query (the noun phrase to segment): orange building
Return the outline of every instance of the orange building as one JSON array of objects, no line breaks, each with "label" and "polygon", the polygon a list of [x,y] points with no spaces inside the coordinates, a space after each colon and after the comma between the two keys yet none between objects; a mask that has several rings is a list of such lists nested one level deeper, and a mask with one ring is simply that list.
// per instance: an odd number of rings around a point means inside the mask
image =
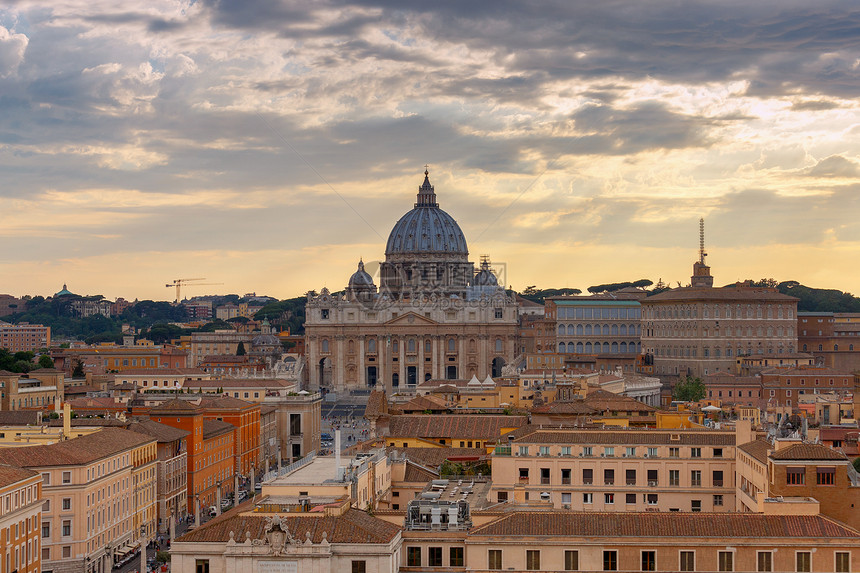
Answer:
[{"label": "orange building", "polygon": [[0,571],[17,571],[21,573],[39,573],[41,569],[40,528],[42,520],[42,512],[43,500],[41,491],[42,479],[39,473],[26,469],[3,464],[0,468],[0,500],[6,500],[0,507]]},{"label": "orange building", "polygon": [[[211,506],[217,502],[218,486],[223,483],[222,496],[232,490],[235,471],[234,450],[234,438],[239,428],[226,422],[206,419],[204,409],[185,400],[173,399],[149,410],[149,417],[154,421],[189,432],[187,439],[188,452],[187,457],[188,511],[194,513],[197,500],[202,506]],[[259,406],[257,406],[257,419],[259,424]]]},{"label": "orange building", "polygon": [[260,453],[260,404],[225,396],[205,397],[201,399],[200,405],[204,410],[204,419],[227,422],[236,428],[235,445],[236,471],[246,476],[250,474],[252,466],[259,469]]}]

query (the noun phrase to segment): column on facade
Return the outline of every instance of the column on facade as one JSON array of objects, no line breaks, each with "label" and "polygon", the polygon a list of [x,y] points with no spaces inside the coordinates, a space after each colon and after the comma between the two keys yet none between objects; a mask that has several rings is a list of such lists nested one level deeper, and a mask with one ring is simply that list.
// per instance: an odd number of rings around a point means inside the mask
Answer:
[{"label": "column on facade", "polygon": [[418,362],[416,370],[416,382],[419,386],[424,380],[425,356],[425,339],[423,336],[417,338],[416,343],[418,345],[417,352],[417,360]]},{"label": "column on facade", "polygon": [[431,347],[431,378],[436,379],[440,379],[444,377],[439,372],[439,368],[441,363],[439,347],[440,335],[436,334],[432,336]]},{"label": "column on facade", "polygon": [[216,492],[217,490],[216,503],[215,505],[216,509],[216,516],[220,515],[221,511],[222,491],[222,485],[220,481],[217,484]]},{"label": "column on facade", "polygon": [[386,390],[390,390],[390,380],[388,380],[388,370],[386,366],[387,354],[387,347],[386,349],[387,340],[386,336],[380,335],[376,337],[377,341],[377,372],[378,384],[381,384],[382,388]]},{"label": "column on facade", "polygon": [[363,335],[358,337],[358,365],[357,382],[359,387],[367,387],[368,383],[365,362],[365,338]]},{"label": "column on facade", "polygon": [[234,476],[234,506],[238,506],[240,502],[239,493],[239,475],[237,472]]},{"label": "column on facade", "polygon": [[406,375],[405,354],[405,350],[406,338],[402,336],[398,336],[398,348],[399,352],[398,357],[399,369],[399,383],[401,388],[406,385]]},{"label": "column on facade", "polygon": [[492,369],[489,356],[491,355],[489,351],[490,348],[494,348],[494,337],[488,334],[482,334],[478,336],[478,354],[477,358],[478,366],[478,376],[483,380],[488,375],[492,373]]},{"label": "column on facade", "polygon": [[319,388],[321,384],[321,380],[319,380],[319,364],[318,343],[319,345],[318,337],[314,336],[309,336],[307,342],[308,359],[309,375],[309,384],[311,388]]},{"label": "column on facade", "polygon": [[345,365],[346,355],[344,345],[344,335],[338,335],[335,337],[336,341],[336,364],[333,359],[332,367],[333,385],[338,391],[342,391],[346,388],[345,379]]},{"label": "column on facade", "polygon": [[467,379],[465,370],[466,362],[465,360],[466,356],[466,342],[465,337],[461,335],[457,335],[458,363],[458,379]]}]

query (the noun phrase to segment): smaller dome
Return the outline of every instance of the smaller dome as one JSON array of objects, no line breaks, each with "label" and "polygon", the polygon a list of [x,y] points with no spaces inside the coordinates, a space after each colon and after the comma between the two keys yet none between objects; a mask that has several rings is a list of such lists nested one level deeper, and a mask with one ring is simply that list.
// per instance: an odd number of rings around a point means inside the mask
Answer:
[{"label": "smaller dome", "polygon": [[67,285],[64,282],[63,286],[63,289],[53,295],[56,297],[62,296],[73,295],[73,293],[67,289]]},{"label": "smaller dome", "polygon": [[361,259],[358,264],[358,270],[349,278],[348,288],[361,290],[374,289],[374,291],[376,287],[371,276],[364,270],[364,265]]},{"label": "smaller dome", "polygon": [[498,281],[491,269],[489,261],[486,257],[482,258],[480,270],[475,275],[472,282],[473,286],[479,287],[484,286],[498,286]]}]

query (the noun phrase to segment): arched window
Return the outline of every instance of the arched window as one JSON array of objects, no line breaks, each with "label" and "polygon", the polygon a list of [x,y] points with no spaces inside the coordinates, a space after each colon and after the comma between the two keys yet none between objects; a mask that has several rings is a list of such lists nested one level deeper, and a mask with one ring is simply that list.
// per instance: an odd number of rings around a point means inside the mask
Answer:
[{"label": "arched window", "polygon": [[612,342],[611,347],[611,352],[614,353],[618,353],[618,343],[616,342]]},{"label": "arched window", "polygon": [[838,344],[834,344],[834,351],[838,351]]},{"label": "arched window", "polygon": [[623,353],[627,353],[627,344],[626,342],[622,342],[620,345],[620,352]]},{"label": "arched window", "polygon": [[575,347],[573,342],[569,342],[567,345],[567,352],[570,353],[574,353],[575,351]]},{"label": "arched window", "polygon": [[395,387],[399,387],[399,373],[393,373],[392,376],[392,386]]},{"label": "arched window", "polygon": [[619,334],[622,336],[626,336],[627,334],[627,325],[623,324],[620,325]]},{"label": "arched window", "polygon": [[592,353],[593,351],[591,342],[587,342],[585,345],[585,353]]},{"label": "arched window", "polygon": [[427,339],[429,340],[425,340],[424,345],[424,351],[427,355],[428,354],[432,353],[432,345],[431,340]]},{"label": "arched window", "polygon": [[610,333],[610,329],[608,324],[604,324],[602,328],[602,334],[608,336]]},{"label": "arched window", "polygon": [[407,344],[407,351],[410,352],[415,352],[416,348],[415,339],[409,338]]},{"label": "arched window", "polygon": [[566,331],[566,328],[564,324],[560,324],[558,327],[558,334],[561,335],[565,335]]},{"label": "arched window", "polygon": [[605,353],[609,353],[610,349],[609,343],[608,342],[604,342],[602,347],[602,351]]},{"label": "arched window", "polygon": [[564,353],[566,350],[566,346],[564,342],[560,342],[558,346],[558,352],[560,353]]},{"label": "arched window", "polygon": [[456,343],[455,339],[451,338],[449,339],[448,340],[448,352],[455,352],[456,350]]},{"label": "arched window", "polygon": [[329,343],[328,339],[323,339],[321,343],[321,352],[326,353],[330,352],[329,347]]},{"label": "arched window", "polygon": [[584,330],[582,324],[577,324],[576,327],[576,335],[583,335]]},{"label": "arched window", "polygon": [[588,324],[586,324],[584,329],[585,331],[585,333],[583,334],[587,335],[585,336],[592,335],[592,325]]},{"label": "arched window", "polygon": [[502,339],[498,338],[495,341],[495,351],[498,352],[502,352],[503,350],[503,343]]},{"label": "arched window", "polygon": [[576,345],[576,353],[583,353],[584,348],[583,343],[579,342]]},{"label": "arched window", "polygon": [[617,336],[619,333],[618,325],[616,324],[612,324],[611,327],[611,334],[615,336]]},{"label": "arched window", "polygon": [[373,353],[377,352],[376,351],[376,340],[372,338],[368,340],[368,344],[367,349],[368,347],[368,352]]},{"label": "arched window", "polygon": [[574,335],[575,333],[575,326],[571,324],[567,326],[567,334],[570,335]]}]

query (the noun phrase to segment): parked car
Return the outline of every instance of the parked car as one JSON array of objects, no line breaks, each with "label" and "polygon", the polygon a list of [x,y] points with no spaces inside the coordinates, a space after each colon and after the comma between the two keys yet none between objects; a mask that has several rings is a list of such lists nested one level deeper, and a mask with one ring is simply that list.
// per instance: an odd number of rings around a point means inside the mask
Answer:
[{"label": "parked car", "polygon": [[[212,517],[216,516],[218,512],[218,508],[215,506],[211,506],[209,510],[209,516]],[[222,504],[223,506],[223,501]]]},{"label": "parked car", "polygon": [[255,491],[261,491],[262,487],[262,483],[260,482],[256,482],[254,487]]},{"label": "parked car", "polygon": [[333,441],[333,439],[332,435],[326,432],[322,432],[324,433],[321,433],[321,440],[326,441]]}]

